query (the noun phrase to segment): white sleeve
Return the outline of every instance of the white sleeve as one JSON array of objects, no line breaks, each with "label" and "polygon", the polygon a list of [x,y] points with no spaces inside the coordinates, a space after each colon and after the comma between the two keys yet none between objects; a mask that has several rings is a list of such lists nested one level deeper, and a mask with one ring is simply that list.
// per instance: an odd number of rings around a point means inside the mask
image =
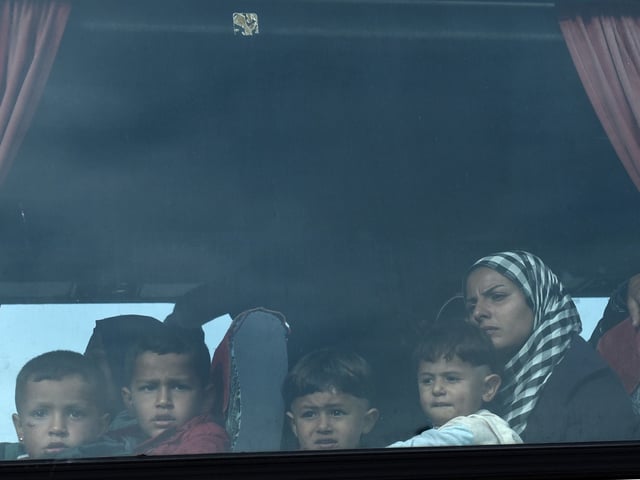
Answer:
[{"label": "white sleeve", "polygon": [[454,418],[441,427],[441,429],[457,426],[465,428],[472,432],[475,445],[515,444],[523,442],[516,432],[511,429],[506,421],[498,416],[486,410],[480,410],[474,414]]},{"label": "white sleeve", "polygon": [[450,426],[445,426],[439,429],[431,429],[413,437],[409,440],[396,442],[386,448],[421,447],[448,446],[461,446],[474,444],[474,436],[471,430],[461,425],[454,425]]}]

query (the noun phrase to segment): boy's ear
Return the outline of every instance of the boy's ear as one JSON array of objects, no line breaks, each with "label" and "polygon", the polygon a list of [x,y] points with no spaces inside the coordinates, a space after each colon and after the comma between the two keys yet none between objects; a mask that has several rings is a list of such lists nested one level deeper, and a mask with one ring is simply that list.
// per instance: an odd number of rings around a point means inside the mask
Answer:
[{"label": "boy's ear", "polygon": [[124,404],[131,413],[133,406],[132,399],[132,395],[130,389],[127,387],[122,387],[121,391],[122,399]]},{"label": "boy's ear", "polygon": [[492,373],[485,377],[484,382],[484,392],[482,396],[482,400],[486,403],[490,402],[495,396],[501,384],[501,378],[498,374]]},{"label": "boy's ear", "polygon": [[24,431],[22,426],[22,422],[19,414],[15,412],[12,416],[12,419],[17,436],[20,442],[22,442],[24,435]]},{"label": "boy's ear", "polygon": [[298,438],[297,432],[297,428],[294,420],[294,416],[291,411],[287,411],[286,414],[287,418],[288,418],[291,429],[294,435]]},{"label": "boy's ear", "polygon": [[375,408],[370,408],[364,415],[363,429],[362,433],[365,434],[369,433],[375,426],[380,416],[379,410]]}]

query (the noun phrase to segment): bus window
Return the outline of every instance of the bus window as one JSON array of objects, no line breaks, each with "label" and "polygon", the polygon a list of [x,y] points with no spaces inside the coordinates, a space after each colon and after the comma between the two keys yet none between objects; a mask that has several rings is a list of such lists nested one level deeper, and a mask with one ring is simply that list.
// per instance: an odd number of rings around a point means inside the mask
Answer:
[{"label": "bus window", "polygon": [[[329,472],[332,460],[371,477],[412,475],[425,458],[456,476],[492,473],[475,462],[483,455],[526,474],[548,452],[559,472],[584,472],[597,467],[594,452],[605,454],[620,476],[630,476],[628,452],[638,440],[621,427],[618,435],[571,437],[581,424],[574,410],[560,414],[563,401],[552,401],[547,415],[533,415],[547,380],[566,387],[553,372],[557,365],[569,366],[568,344],[587,349],[575,368],[591,366],[604,376],[608,391],[584,396],[603,404],[616,389],[626,407],[610,407],[605,415],[623,414],[633,399],[583,340],[589,339],[609,300],[632,291],[619,286],[638,273],[639,196],[633,171],[577,67],[560,22],[578,2],[538,0],[527,1],[229,0],[8,0],[0,3],[0,47],[6,47],[6,73],[0,115],[0,326],[4,327],[0,441],[15,446],[14,391],[17,372],[28,359],[55,349],[84,352],[97,320],[116,315],[146,315],[163,328],[205,329],[210,378],[221,380],[196,400],[177,427],[171,414],[151,416],[159,430],[144,429],[131,384],[114,386],[127,406],[120,411],[137,433],[135,448],[202,416],[216,424],[206,437],[227,435],[224,452],[163,451],[158,457],[134,448],[124,454],[32,459],[26,465],[97,469],[166,461],[167,475],[182,463],[233,475],[248,475],[254,461],[279,474]],[[416,368],[427,361],[412,358],[417,339],[426,327],[451,325],[472,319],[488,334],[501,360],[502,381],[485,405],[524,441],[515,445],[475,445],[473,439],[437,450],[385,448],[448,423],[430,417],[419,393],[431,380],[418,384]],[[287,371],[308,373],[315,362],[341,351],[373,384],[353,391],[325,379],[317,386],[282,385]],[[482,282],[497,278],[511,288],[525,326],[511,345],[501,343],[498,324],[491,324],[483,299],[502,307]],[[317,419],[343,421],[354,408],[360,415],[344,434],[313,438],[309,426]],[[268,424],[277,434],[277,448],[256,447],[261,427],[235,444],[242,426]],[[574,298],[577,310],[562,296],[562,318],[538,305],[540,289],[564,293]],[[19,47],[23,38],[46,40],[30,71]],[[622,339],[634,339],[625,299],[619,300],[614,323],[631,327]],[[526,436],[535,422],[557,428],[558,435]],[[561,337],[546,338],[540,323],[554,317]],[[558,462],[558,442],[581,457],[581,461]],[[38,8],[43,27],[34,29],[28,8]],[[300,452],[308,447],[342,452]],[[528,258],[530,271],[513,258]],[[485,256],[514,250],[525,254]],[[619,7],[636,15],[628,1]],[[6,468],[19,468],[20,462],[7,461]]]}]

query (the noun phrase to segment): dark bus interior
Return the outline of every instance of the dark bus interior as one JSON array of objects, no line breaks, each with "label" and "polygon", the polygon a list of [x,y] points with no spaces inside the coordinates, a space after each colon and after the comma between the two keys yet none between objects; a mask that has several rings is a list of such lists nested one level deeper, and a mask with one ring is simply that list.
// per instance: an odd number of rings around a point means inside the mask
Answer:
[{"label": "dark bus interior", "polygon": [[[289,355],[291,362],[310,349],[325,345],[351,346],[367,354],[390,387],[405,393],[408,412],[414,409],[412,384],[393,370],[407,360],[413,335],[460,286],[465,271],[476,258],[495,251],[518,248],[533,251],[553,267],[574,296],[607,296],[620,282],[639,271],[640,195],[617,157],[583,89],[559,28],[553,1],[216,0],[73,0],[70,17],[37,113],[5,182],[0,187],[0,225],[4,248],[0,260],[0,304],[174,302],[196,285],[209,284],[212,314],[235,314],[258,305],[283,312],[290,324]],[[481,449],[435,452],[364,452],[314,456],[299,454],[231,455],[218,458],[104,462],[83,461],[54,467],[65,479],[126,473],[139,479],[188,472],[195,476],[218,471],[227,478],[277,475],[281,478],[419,478],[424,462],[432,462],[443,473],[471,467],[478,476],[500,476],[489,462],[501,464],[510,475],[545,458],[550,471],[572,475],[552,447],[506,449],[506,454]],[[249,37],[233,31],[233,12],[256,12],[260,32]],[[4,466],[7,472],[26,478],[52,472],[52,465]],[[632,446],[592,447],[625,466]],[[409,429],[408,420],[392,409],[386,421]],[[565,458],[583,458],[578,447]],[[593,475],[604,473],[586,462]]]}]

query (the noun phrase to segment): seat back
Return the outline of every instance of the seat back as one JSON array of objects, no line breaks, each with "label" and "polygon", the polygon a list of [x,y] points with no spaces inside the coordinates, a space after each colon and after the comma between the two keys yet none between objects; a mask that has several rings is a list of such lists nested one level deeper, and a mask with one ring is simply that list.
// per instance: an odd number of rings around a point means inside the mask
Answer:
[{"label": "seat back", "polygon": [[289,327],[282,313],[261,308],[257,308],[241,313],[235,318],[226,335],[214,353],[212,368],[212,375],[216,391],[222,394],[218,396],[214,411],[225,418],[225,426],[231,439],[232,451],[239,452],[274,451],[280,449],[284,414],[284,404],[281,392],[281,386],[288,369],[287,342]]}]

